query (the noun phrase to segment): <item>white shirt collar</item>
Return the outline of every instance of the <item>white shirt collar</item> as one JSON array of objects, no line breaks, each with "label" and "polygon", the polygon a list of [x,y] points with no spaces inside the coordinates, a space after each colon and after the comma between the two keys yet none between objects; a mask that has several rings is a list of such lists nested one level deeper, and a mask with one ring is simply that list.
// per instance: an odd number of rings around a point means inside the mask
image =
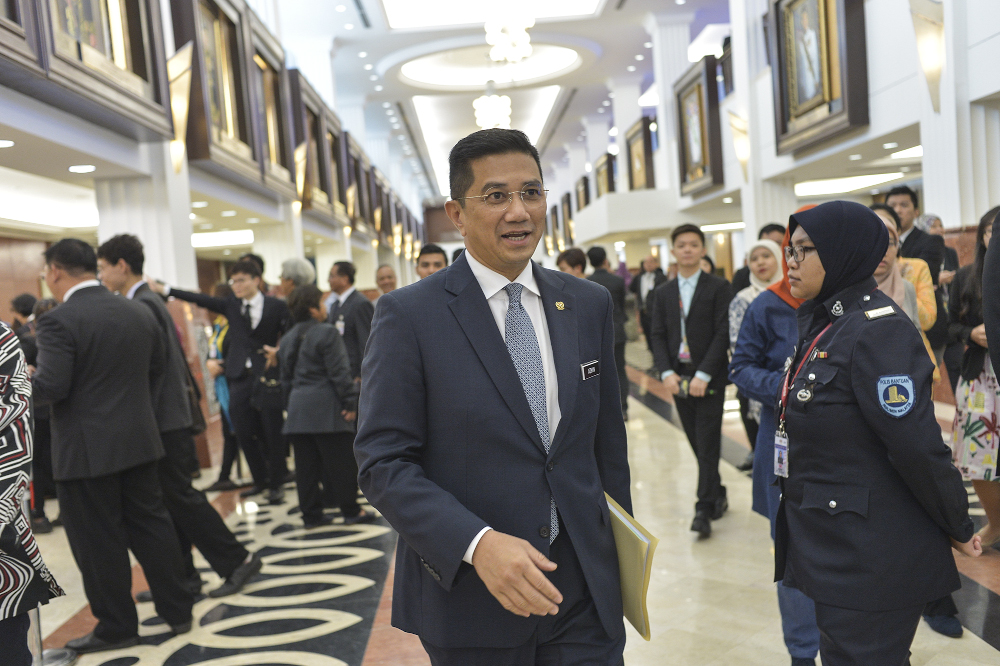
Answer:
[{"label": "white shirt collar", "polygon": [[[472,271],[482,289],[487,300],[491,298],[510,284],[511,280],[487,267],[474,258],[471,252],[466,251],[465,255]],[[540,298],[540,292],[533,274],[533,262],[529,261],[526,267],[513,282],[516,282]]]},{"label": "white shirt collar", "polygon": [[349,296],[356,291],[355,286],[351,286],[341,294],[336,297],[343,306]]},{"label": "white shirt collar", "polygon": [[698,271],[691,276],[686,278],[678,274],[677,278],[680,284],[685,284],[694,287],[696,287],[700,277],[703,271],[699,269]]},{"label": "white shirt collar", "polygon": [[262,305],[264,300],[264,294],[258,290],[258,291],[254,297],[250,299],[242,299],[243,304],[248,305],[252,308]]},{"label": "white shirt collar", "polygon": [[901,246],[912,232],[916,228],[914,224],[910,229],[904,232],[899,235],[899,245]]},{"label": "white shirt collar", "polygon": [[101,283],[96,279],[89,280],[86,280],[79,283],[68,289],[65,293],[62,299],[64,303],[69,300],[69,298],[79,290],[91,287],[101,286]]},{"label": "white shirt collar", "polygon": [[140,280],[129,289],[126,295],[127,299],[133,299],[136,292],[141,286],[146,284],[146,280]]}]

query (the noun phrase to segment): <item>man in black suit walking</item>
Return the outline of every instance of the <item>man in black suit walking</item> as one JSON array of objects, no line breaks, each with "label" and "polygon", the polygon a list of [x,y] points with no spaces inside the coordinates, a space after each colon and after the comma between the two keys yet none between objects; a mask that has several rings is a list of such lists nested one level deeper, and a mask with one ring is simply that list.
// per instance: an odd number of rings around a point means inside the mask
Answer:
[{"label": "man in black suit walking", "polygon": [[283,422],[281,402],[258,409],[252,405],[253,388],[263,377],[268,365],[265,355],[265,346],[277,347],[281,336],[290,326],[290,314],[284,301],[263,294],[260,265],[251,260],[239,260],[230,268],[230,283],[234,294],[226,298],[217,298],[203,294],[180,290],[155,282],[148,285],[156,292],[190,302],[225,316],[229,321],[228,346],[224,367],[230,390],[230,415],[235,433],[254,480],[254,486],[241,494],[248,497],[266,491],[265,498],[277,505],[284,500],[283,484],[287,476],[286,449],[281,433]]},{"label": "man in black suit walking", "polygon": [[354,288],[356,269],[351,262],[342,261],[334,263],[329,276],[329,284],[332,292],[327,301],[328,322],[333,324],[341,334],[346,347],[353,377],[357,384],[361,379],[361,366],[371,329],[374,307],[369,299]]},{"label": "man in black suit walking", "polygon": [[900,237],[899,256],[909,258],[918,258],[924,260],[928,265],[934,285],[937,286],[944,257],[944,242],[941,236],[931,235],[916,227],[915,222],[919,215],[918,194],[906,185],[891,188],[886,198],[886,204],[896,212],[900,222]]},{"label": "man in black suit walking", "polygon": [[640,322],[648,348],[652,352],[651,332],[652,328],[650,316],[652,309],[652,298],[654,290],[668,280],[660,267],[659,259],[652,255],[645,258],[641,263],[642,270],[630,283],[629,288],[636,296]]},{"label": "man in black suit walking", "polygon": [[37,324],[38,364],[33,380],[34,401],[40,405],[51,404],[52,454],[62,519],[97,625],[91,633],[66,644],[79,653],[130,647],[138,642],[138,620],[131,594],[130,548],[142,566],[155,599],[157,612],[177,634],[191,630],[192,593],[183,584],[185,576],[176,532],[164,504],[157,475],[157,461],[164,455],[153,407],[153,389],[164,372],[165,352],[159,326],[147,308],[114,296],[96,280],[96,259],[93,249],[80,239],[63,239],[45,251],[45,282],[61,305],[39,318]]},{"label": "man in black suit walking", "polygon": [[144,253],[142,244],[136,236],[123,234],[111,238],[100,246],[97,253],[100,279],[108,288],[149,307],[161,330],[166,351],[166,362],[159,389],[154,395],[154,408],[165,453],[157,467],[166,506],[177,529],[188,580],[194,593],[200,593],[202,580],[194,564],[190,549],[193,543],[212,567],[227,582],[208,594],[213,598],[237,592],[262,567],[259,555],[252,555],[240,544],[202,492],[193,487],[189,467],[191,459],[196,457],[192,426],[194,421],[189,396],[191,376],[172,318],[161,296],[153,292],[143,278]]},{"label": "man in black suit walking", "polygon": [[622,415],[627,420],[629,384],[625,367],[625,347],[627,340],[625,330],[625,294],[626,290],[624,281],[620,276],[610,273],[606,250],[599,246],[594,246],[587,251],[587,256],[594,270],[592,274],[588,279],[605,287],[611,293],[614,310],[613,314],[615,342],[615,358],[621,396]]},{"label": "man in black suit walking", "polygon": [[676,407],[686,434],[697,458],[699,467],[698,497],[691,529],[704,538],[711,535],[711,521],[721,518],[728,506],[725,488],[722,484],[718,469],[721,449],[721,432],[728,359],[728,308],[731,300],[730,285],[725,279],[701,271],[700,262],[706,251],[703,231],[695,225],[686,224],[678,227],[672,232],[673,254],[678,264],[678,277],[656,289],[652,316],[652,338],[654,357],[667,391],[676,397]]}]

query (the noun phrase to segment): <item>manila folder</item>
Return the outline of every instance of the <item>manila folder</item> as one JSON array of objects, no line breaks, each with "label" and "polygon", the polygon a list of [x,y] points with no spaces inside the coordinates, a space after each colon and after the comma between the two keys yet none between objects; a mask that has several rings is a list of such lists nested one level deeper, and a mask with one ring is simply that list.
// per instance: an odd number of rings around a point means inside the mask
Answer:
[{"label": "manila folder", "polygon": [[651,572],[653,555],[659,540],[651,534],[631,516],[609,495],[605,493],[609,505],[612,526],[618,556],[624,615],[646,641],[650,640],[651,632],[646,602],[646,598]]}]

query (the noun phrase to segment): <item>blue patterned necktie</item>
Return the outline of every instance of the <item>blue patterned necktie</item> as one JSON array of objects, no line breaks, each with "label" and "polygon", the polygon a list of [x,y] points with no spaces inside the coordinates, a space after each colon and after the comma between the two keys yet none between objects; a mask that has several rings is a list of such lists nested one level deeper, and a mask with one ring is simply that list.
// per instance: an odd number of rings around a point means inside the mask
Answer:
[{"label": "blue patterned necktie", "polygon": [[[546,453],[549,451],[551,442],[547,410],[544,372],[538,339],[531,321],[521,302],[523,284],[511,283],[505,287],[509,298],[509,302],[505,320],[505,341],[521,382]],[[556,506],[554,498],[550,496],[550,519],[549,544],[553,542],[559,532]]]}]

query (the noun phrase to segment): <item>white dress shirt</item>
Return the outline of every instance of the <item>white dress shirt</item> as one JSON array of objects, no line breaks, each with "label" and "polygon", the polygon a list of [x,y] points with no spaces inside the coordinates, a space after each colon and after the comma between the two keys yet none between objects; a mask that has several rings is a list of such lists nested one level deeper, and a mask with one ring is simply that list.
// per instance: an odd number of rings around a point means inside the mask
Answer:
[{"label": "white dress shirt", "polygon": [[341,307],[343,306],[347,298],[356,291],[355,287],[351,286],[341,294],[338,295],[337,293],[332,291],[327,297],[325,301],[327,312],[329,312],[333,305],[334,301],[339,301]]},{"label": "white dress shirt", "polygon": [[142,285],[146,284],[146,280],[140,280],[131,287],[128,291],[126,296],[129,300],[133,299],[136,292]]},{"label": "white dress shirt", "polygon": [[241,301],[243,306],[249,305],[249,311],[251,328],[254,329],[258,326],[262,318],[265,299],[263,293],[257,291],[254,297],[250,299],[242,299]]},{"label": "white dress shirt", "polygon": [[[551,341],[537,283],[533,275],[533,265],[531,261],[514,281],[522,285],[521,302],[532,324],[538,340],[546,389],[546,401],[550,438],[556,433],[561,416],[558,398],[558,379],[555,367]],[[472,271],[480,285],[502,337],[505,337],[506,318],[509,302],[508,294],[505,287],[512,282],[502,275],[485,266],[467,251],[465,255]],[[486,527],[474,538],[466,552],[463,560],[471,564],[474,551],[483,535],[492,528]]]},{"label": "white dress shirt", "polygon": [[902,247],[901,246],[912,232],[916,225],[912,225],[908,230],[904,232],[899,234],[898,246]]},{"label": "white dress shirt", "polygon": [[63,296],[62,303],[68,301],[71,296],[81,289],[98,286],[101,286],[101,282],[96,279],[92,279],[90,280],[86,280],[75,285],[67,290]]},{"label": "white dress shirt", "polygon": [[654,288],[656,275],[655,272],[645,272],[640,277],[640,286],[641,302],[645,308],[650,291]]}]

